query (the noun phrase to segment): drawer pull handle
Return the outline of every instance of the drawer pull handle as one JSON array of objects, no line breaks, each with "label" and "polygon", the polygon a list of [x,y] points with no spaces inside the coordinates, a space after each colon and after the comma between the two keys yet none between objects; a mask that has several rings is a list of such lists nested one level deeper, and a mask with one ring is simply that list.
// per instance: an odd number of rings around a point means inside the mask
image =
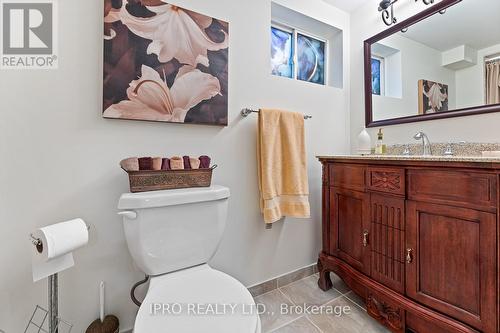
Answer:
[{"label": "drawer pull handle", "polygon": [[368,246],[368,237],[369,233],[368,230],[365,230],[363,233],[363,246],[366,247]]},{"label": "drawer pull handle", "polygon": [[412,250],[411,248],[407,248],[406,251],[406,262],[409,264],[411,264],[413,260],[412,255]]}]

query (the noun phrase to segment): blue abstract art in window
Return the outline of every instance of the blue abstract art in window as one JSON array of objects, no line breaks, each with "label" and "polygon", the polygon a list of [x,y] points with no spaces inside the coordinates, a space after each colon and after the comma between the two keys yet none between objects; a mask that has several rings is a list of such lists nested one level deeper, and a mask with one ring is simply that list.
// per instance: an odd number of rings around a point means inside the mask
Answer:
[{"label": "blue abstract art in window", "polygon": [[293,61],[293,48],[292,44],[293,38],[293,33],[282,30],[275,27],[271,27],[271,66],[273,75],[288,77],[289,78],[293,78],[294,74]]},{"label": "blue abstract art in window", "polygon": [[373,58],[371,60],[371,65],[372,85],[372,94],[377,95],[381,95],[381,61],[377,59]]},{"label": "blue abstract art in window", "polygon": [[297,79],[320,84],[325,84],[325,42],[318,40],[314,38],[297,33],[297,56],[298,62],[297,75]]}]

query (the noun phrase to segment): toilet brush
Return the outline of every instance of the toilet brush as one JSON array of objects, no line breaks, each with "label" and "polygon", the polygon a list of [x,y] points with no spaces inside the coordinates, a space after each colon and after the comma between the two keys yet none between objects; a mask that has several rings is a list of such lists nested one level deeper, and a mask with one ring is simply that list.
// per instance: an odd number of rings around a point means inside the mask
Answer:
[{"label": "toilet brush", "polygon": [[119,333],[119,321],[117,317],[113,315],[109,315],[105,316],[104,313],[104,283],[105,282],[101,281],[99,290],[100,300],[100,318],[92,322],[84,333]]}]

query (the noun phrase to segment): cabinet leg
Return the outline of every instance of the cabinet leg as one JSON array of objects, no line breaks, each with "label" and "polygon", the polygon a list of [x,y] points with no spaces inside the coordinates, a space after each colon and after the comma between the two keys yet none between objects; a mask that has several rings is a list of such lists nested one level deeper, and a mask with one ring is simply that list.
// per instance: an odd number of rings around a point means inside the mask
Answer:
[{"label": "cabinet leg", "polygon": [[330,289],[331,289],[333,285],[331,280],[330,277],[329,271],[324,268],[324,266],[321,261],[321,258],[319,258],[317,263],[319,275],[318,285],[321,290],[326,291]]}]

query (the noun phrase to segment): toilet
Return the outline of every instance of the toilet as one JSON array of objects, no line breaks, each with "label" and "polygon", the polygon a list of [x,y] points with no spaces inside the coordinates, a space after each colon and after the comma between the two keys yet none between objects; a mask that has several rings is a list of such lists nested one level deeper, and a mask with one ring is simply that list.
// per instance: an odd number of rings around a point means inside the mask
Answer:
[{"label": "toilet", "polygon": [[134,333],[192,333],[196,332],[217,333],[261,333],[261,325],[256,305],[249,291],[237,280],[227,274],[210,267],[207,263],[214,255],[220,242],[226,223],[230,191],[226,187],[216,185],[209,187],[122,194],[118,206],[122,217],[127,244],[131,255],[137,266],[151,278],[146,296],[139,309],[134,326]]}]

